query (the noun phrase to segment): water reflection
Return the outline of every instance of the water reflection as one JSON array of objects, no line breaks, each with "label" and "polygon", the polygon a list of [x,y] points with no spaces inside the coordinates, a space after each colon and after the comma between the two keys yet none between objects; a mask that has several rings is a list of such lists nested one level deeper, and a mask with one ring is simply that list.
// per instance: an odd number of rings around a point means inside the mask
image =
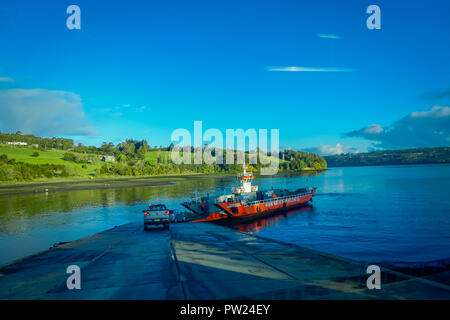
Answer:
[{"label": "water reflection", "polygon": [[113,207],[119,204],[130,206],[151,201],[153,199],[161,197],[168,199],[175,199],[192,195],[195,193],[201,193],[222,188],[231,183],[230,177],[220,179],[196,179],[195,183],[189,181],[185,181],[172,185],[148,187],[84,190],[79,190],[67,192],[63,192],[15,195],[11,196],[0,196],[0,220],[3,224],[10,220],[25,219],[37,215],[51,212],[56,213],[64,213],[90,206],[97,207]]},{"label": "water reflection", "polygon": [[279,225],[281,222],[286,222],[286,218],[293,216],[297,214],[312,213],[314,208],[311,206],[306,206],[301,208],[274,215],[268,217],[262,218],[248,222],[246,222],[233,226],[233,228],[243,232],[248,232],[257,233],[263,228]]},{"label": "water reflection", "polygon": [[[142,221],[142,208],[152,202],[159,202],[167,204],[171,209],[183,209],[180,204],[194,196],[208,193],[214,195],[228,193],[236,183],[236,176],[194,176],[176,180],[175,184],[152,186],[149,179],[149,186],[142,186],[142,180],[139,187],[111,188],[88,190],[76,190],[68,192],[59,192],[39,193],[5,196],[0,196],[0,264],[44,250],[58,242],[75,240],[125,223]],[[295,189],[305,185],[304,175],[296,175],[289,179],[281,175],[277,177],[260,177],[254,180],[263,190],[271,186],[280,187],[287,187]]]},{"label": "water reflection", "polygon": [[[113,207],[119,204],[129,206],[150,202],[156,199],[172,200],[177,199],[179,200],[207,193],[216,194],[229,193],[231,187],[236,184],[236,178],[232,176],[220,177],[212,177],[204,176],[178,181],[177,183],[160,186],[139,187],[127,188],[110,188],[90,190],[78,190],[67,192],[40,193],[6,196],[0,196],[0,224],[6,223],[7,221],[25,219],[39,214],[56,213],[65,213],[91,206],[94,207]],[[279,181],[284,181],[283,177],[296,177],[311,176],[318,173],[309,172],[299,175],[289,175],[274,177],[259,177],[254,181],[263,185],[272,185],[280,187],[286,184]]]},{"label": "water reflection", "polygon": [[[346,168],[332,169],[319,175],[279,175],[272,177],[256,177],[255,182],[261,189],[284,188],[292,190],[309,185],[318,187],[312,208],[305,208],[240,226],[238,230],[257,232],[261,236],[310,248],[354,259],[378,261],[426,261],[450,257],[450,198],[447,193],[450,188],[450,164],[437,165],[424,165]],[[162,202],[175,209],[183,209],[179,204],[195,195],[208,193],[212,195],[227,193],[236,183],[235,177],[216,177],[208,176],[179,179],[175,185],[144,186],[131,188],[86,190],[45,194],[41,193],[7,196],[0,196],[0,264],[46,249],[57,242],[74,240],[125,223],[142,221],[141,209],[149,202]]]},{"label": "water reflection", "polygon": [[[309,185],[318,187],[312,208],[306,208],[240,226],[240,230],[256,232],[261,236],[310,248],[350,258],[370,261],[426,261],[450,257],[450,198],[447,193],[450,188],[450,164],[438,165],[424,165],[346,168],[334,168],[319,175],[279,175],[272,177],[256,177],[255,182],[261,189],[276,188],[286,188],[292,190]],[[46,249],[57,242],[74,240],[125,223],[142,221],[141,210],[148,202],[162,202],[175,209],[183,209],[179,204],[195,195],[208,193],[212,195],[227,193],[236,183],[236,177],[195,176],[179,179],[172,185],[147,186],[117,189],[104,189],[51,193],[47,195],[42,193],[7,196],[0,196],[0,264]]]}]

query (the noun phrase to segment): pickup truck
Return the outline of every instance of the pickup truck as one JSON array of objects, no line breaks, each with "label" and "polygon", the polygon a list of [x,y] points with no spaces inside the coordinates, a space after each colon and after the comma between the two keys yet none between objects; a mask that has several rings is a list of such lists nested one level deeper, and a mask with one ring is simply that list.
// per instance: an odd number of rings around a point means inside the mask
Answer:
[{"label": "pickup truck", "polygon": [[168,210],[165,205],[161,204],[154,204],[149,206],[146,210],[143,210],[144,216],[144,230],[148,230],[148,226],[161,226],[164,228],[168,229],[170,224],[170,216],[172,211]]}]

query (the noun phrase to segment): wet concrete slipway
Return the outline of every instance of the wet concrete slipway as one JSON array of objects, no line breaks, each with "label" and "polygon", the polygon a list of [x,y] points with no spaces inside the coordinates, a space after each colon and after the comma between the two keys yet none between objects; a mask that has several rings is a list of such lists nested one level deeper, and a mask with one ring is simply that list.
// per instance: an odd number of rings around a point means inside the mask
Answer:
[{"label": "wet concrete slipway", "polygon": [[[145,232],[141,224],[133,223],[114,228],[73,242],[56,245],[48,250],[4,266],[0,270],[0,299],[450,299],[449,271],[429,277],[414,277],[381,268],[381,290],[369,290],[366,285],[368,264],[349,260],[319,252],[262,238],[235,230],[206,223],[188,223],[172,225],[170,231],[154,230]],[[67,290],[66,281],[70,275],[66,273],[67,266],[76,264],[81,268],[81,290]]]}]

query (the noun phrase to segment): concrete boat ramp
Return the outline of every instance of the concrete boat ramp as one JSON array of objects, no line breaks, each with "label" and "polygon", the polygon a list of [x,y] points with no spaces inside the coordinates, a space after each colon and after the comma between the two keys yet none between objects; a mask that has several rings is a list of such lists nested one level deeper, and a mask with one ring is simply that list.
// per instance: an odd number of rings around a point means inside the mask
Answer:
[{"label": "concrete boat ramp", "polygon": [[[366,285],[368,264],[345,259],[320,252],[282,243],[208,223],[172,224],[170,231],[164,230],[144,231],[142,224],[127,224],[73,242],[59,244],[43,252],[12,263],[0,268],[0,299],[218,299],[450,299],[450,274],[446,272],[432,277],[414,277],[385,269],[381,266],[381,289],[369,290]],[[66,281],[69,276],[66,272],[68,265],[78,265],[81,270],[81,289],[68,290]]]}]

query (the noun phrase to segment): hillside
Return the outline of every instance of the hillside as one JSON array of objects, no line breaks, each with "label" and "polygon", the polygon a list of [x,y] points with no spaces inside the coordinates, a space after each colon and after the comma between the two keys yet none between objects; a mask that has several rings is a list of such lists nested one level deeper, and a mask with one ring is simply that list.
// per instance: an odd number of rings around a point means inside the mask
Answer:
[{"label": "hillside", "polygon": [[423,148],[399,150],[376,151],[368,153],[348,154],[329,156],[324,157],[329,167],[360,166],[388,165],[411,164],[445,163],[450,163],[450,147],[440,147],[438,148]]},{"label": "hillside", "polygon": [[[176,175],[189,174],[225,174],[236,173],[241,170],[242,165],[236,163],[231,165],[225,164],[182,164],[178,165],[172,162],[171,157],[172,144],[167,147],[149,146],[146,140],[127,140],[116,145],[104,142],[100,147],[92,146],[86,146],[82,144],[74,145],[72,140],[61,138],[42,138],[31,135],[23,135],[19,132],[15,134],[0,133],[0,182],[41,181],[52,179],[91,179],[95,177],[132,176]],[[326,169],[326,162],[320,155],[291,150],[281,152],[279,162],[279,172],[294,172],[306,170],[321,170]],[[263,165],[260,163],[249,165],[249,154],[245,153],[247,167],[257,174]],[[195,156],[191,147],[191,160]],[[226,155],[224,150],[224,160]]]}]

